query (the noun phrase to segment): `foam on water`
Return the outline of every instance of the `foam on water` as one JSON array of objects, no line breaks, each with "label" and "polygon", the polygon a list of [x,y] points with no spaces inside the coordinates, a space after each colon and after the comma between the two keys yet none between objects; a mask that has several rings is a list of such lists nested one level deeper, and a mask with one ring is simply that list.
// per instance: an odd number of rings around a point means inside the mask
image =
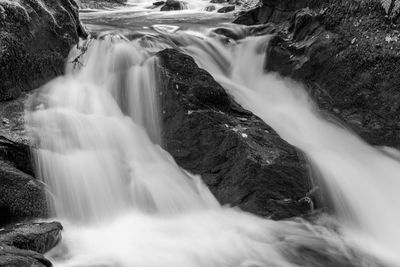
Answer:
[{"label": "foam on water", "polygon": [[[48,255],[57,266],[100,266],[191,267],[318,266],[384,266],[372,257],[366,257],[358,248],[365,249],[350,235],[360,232],[372,244],[378,244],[385,252],[398,250],[397,211],[393,211],[396,197],[392,195],[398,182],[395,178],[398,162],[369,146],[347,131],[325,121],[316,112],[302,88],[263,71],[263,53],[269,37],[248,38],[238,43],[224,43],[203,33],[178,32],[161,29],[163,43],[151,38],[129,41],[120,36],[106,36],[90,42],[84,54],[77,50],[71,52],[67,74],[49,83],[32,96],[27,104],[27,127],[38,147],[34,152],[38,176],[47,183],[53,195],[49,198],[55,216],[66,225],[63,242]],[[170,155],[159,146],[161,142],[156,82],[157,78],[157,61],[153,56],[155,52],[177,42],[218,80],[243,106],[253,111],[279,132],[284,138],[304,151],[321,172],[333,196],[346,230],[344,237],[326,227],[312,225],[301,220],[280,222],[271,221],[228,207],[221,207],[201,179],[179,168]],[[355,217],[360,227],[358,232],[354,230]],[[364,214],[369,210],[375,214]],[[393,259],[391,265],[398,266]]]}]

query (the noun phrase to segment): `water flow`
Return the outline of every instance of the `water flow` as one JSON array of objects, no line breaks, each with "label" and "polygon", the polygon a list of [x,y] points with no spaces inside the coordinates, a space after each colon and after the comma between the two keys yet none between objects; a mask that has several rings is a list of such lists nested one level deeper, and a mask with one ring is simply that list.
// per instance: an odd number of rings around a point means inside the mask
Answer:
[{"label": "water flow", "polygon": [[372,251],[389,256],[399,264],[400,242],[400,211],[398,204],[400,200],[398,191],[400,187],[400,161],[396,158],[370,146],[350,131],[329,122],[322,117],[302,87],[294,82],[280,78],[275,74],[268,74],[264,72],[265,60],[265,52],[269,36],[262,37],[250,37],[241,41],[236,45],[228,46],[209,38],[201,41],[197,40],[187,42],[186,51],[194,57],[198,64],[210,72],[242,106],[256,114],[277,131],[284,139],[301,149],[311,159],[311,163],[320,171],[323,181],[327,186],[341,221],[349,230],[348,234],[358,238],[363,245]]},{"label": "water flow", "polygon": [[[69,68],[66,75],[49,83],[32,96],[27,104],[27,126],[37,145],[35,153],[37,173],[50,187],[53,211],[65,226],[64,238],[61,244],[48,255],[56,266],[163,267],[235,267],[356,266],[383,266],[371,258],[362,256],[352,244],[348,244],[334,231],[301,221],[276,222],[257,217],[229,207],[221,207],[200,179],[180,169],[169,154],[160,148],[160,136],[155,64],[153,52],[175,43],[184,44],[188,52],[194,55],[202,66],[210,70],[225,87],[245,106],[254,111],[279,130],[282,135],[294,144],[298,139],[299,145],[303,142],[319,153],[309,155],[328,157],[328,152],[338,156],[344,148],[329,147],[333,152],[329,152],[316,140],[304,141],[301,131],[322,139],[316,132],[298,127],[299,122],[310,117],[310,123],[327,124],[302,105],[307,103],[305,93],[293,94],[290,87],[278,79],[261,73],[262,61],[256,58],[265,47],[266,38],[248,39],[237,46],[226,47],[218,41],[207,41],[204,35],[183,33],[167,34],[170,42],[154,42],[147,38],[131,41],[119,36],[107,36],[89,43],[87,51],[82,56],[78,50],[71,53],[70,59],[77,68]],[[266,86],[270,88],[268,95],[253,93]],[[329,170],[330,163],[324,161],[328,166],[317,165],[324,171]],[[252,74],[250,65],[242,64],[249,61],[256,66]],[[234,64],[233,57],[241,61],[240,68]],[[297,115],[285,111],[295,107]],[[346,136],[350,134],[330,127]],[[279,85],[280,92],[273,90]],[[295,130],[298,138],[291,133]]]},{"label": "water flow", "polygon": [[[51,201],[55,213],[59,217],[83,222],[104,220],[132,208],[159,213],[172,213],[188,210],[218,207],[217,202],[201,183],[198,177],[187,175],[178,168],[171,157],[156,144],[160,142],[159,115],[156,100],[154,61],[145,49],[138,49],[139,43],[128,43],[120,38],[111,36],[102,41],[94,41],[80,63],[83,67],[79,72],[69,70],[67,75],[51,82],[33,96],[27,106],[30,111],[27,116],[28,127],[35,138],[39,147],[35,152],[38,174],[50,186],[55,198]],[[147,136],[145,129],[152,139]]]}]

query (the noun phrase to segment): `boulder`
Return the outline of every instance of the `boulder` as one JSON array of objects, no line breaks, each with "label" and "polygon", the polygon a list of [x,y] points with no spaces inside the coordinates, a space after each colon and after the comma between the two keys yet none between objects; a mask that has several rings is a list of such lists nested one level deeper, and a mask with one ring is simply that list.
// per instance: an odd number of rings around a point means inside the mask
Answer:
[{"label": "boulder", "polygon": [[44,184],[33,177],[19,170],[12,165],[12,163],[5,161],[0,161],[0,225],[3,224],[31,218],[43,217],[47,215],[47,204]]},{"label": "boulder", "polygon": [[205,11],[210,12],[217,10],[215,9],[217,8],[213,5],[209,5],[211,6],[207,6],[205,9]]},{"label": "boulder", "polygon": [[157,54],[160,60],[160,90],[161,98],[164,147],[175,159],[180,166],[193,173],[201,175],[204,181],[221,203],[239,207],[250,212],[275,219],[280,219],[300,215],[310,211],[310,206],[303,201],[312,187],[307,174],[307,168],[300,153],[293,147],[280,138],[274,131],[260,119],[237,104],[213,78],[208,72],[199,68],[191,57],[172,49],[167,49]]},{"label": "boulder", "polygon": [[266,69],[292,78],[305,84],[319,106],[329,114],[334,120],[338,119],[372,145],[389,146],[400,148],[400,74],[400,43],[395,39],[400,39],[400,35],[398,31],[385,16],[385,12],[378,2],[362,1],[349,1],[341,0],[334,3],[329,2],[319,8],[309,8],[298,11],[290,22],[287,28],[279,32],[270,42],[267,52],[267,60]]},{"label": "boulder", "polygon": [[27,250],[22,250],[15,247],[4,245],[0,245],[0,266],[9,267],[52,267],[51,262],[47,260],[44,256],[36,252]]},{"label": "boulder", "polygon": [[161,6],[165,4],[165,1],[156,1],[158,2],[154,2],[153,5],[156,6]]},{"label": "boulder", "polygon": [[85,30],[79,21],[78,8],[77,4],[73,1],[67,0],[53,1],[49,0],[22,0],[18,1],[0,1],[0,92],[0,100],[4,100],[13,99],[21,95],[22,92],[37,88],[56,76],[63,73],[65,61],[72,46],[78,42],[78,38],[86,36]]},{"label": "boulder", "polygon": [[60,242],[61,238],[61,232],[63,228],[61,224],[57,222],[53,222],[49,223],[31,223],[12,225],[0,230],[0,246],[5,245],[15,247],[21,249],[34,251],[42,254],[47,252],[54,247]]},{"label": "boulder", "polygon": [[187,9],[187,6],[185,2],[174,0],[167,0],[165,4],[160,10],[163,11],[167,11],[182,10]]},{"label": "boulder", "polygon": [[216,11],[219,13],[226,13],[231,12],[235,10],[235,6],[231,5],[232,6],[226,6],[221,8]]},{"label": "boulder", "polygon": [[234,23],[248,25],[264,24],[270,22],[275,23],[279,23],[284,22],[291,18],[294,13],[300,9],[305,7],[314,6],[318,6],[325,0],[278,0],[261,0],[258,6],[253,9],[246,11],[242,12],[234,22]]}]

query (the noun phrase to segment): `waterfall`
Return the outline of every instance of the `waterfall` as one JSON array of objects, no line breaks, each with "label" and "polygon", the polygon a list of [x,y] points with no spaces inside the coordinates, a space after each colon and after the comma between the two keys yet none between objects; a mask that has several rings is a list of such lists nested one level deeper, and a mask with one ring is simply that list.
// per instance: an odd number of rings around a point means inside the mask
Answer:
[{"label": "waterfall", "polygon": [[[369,237],[391,250],[398,250],[398,231],[394,226],[399,220],[398,211],[393,211],[395,198],[397,161],[370,147],[349,132],[325,121],[318,115],[301,86],[263,72],[263,54],[269,37],[249,37],[237,43],[226,44],[205,34],[179,31],[175,33],[159,33],[165,42],[136,40],[130,41],[120,35],[107,35],[88,42],[83,50],[74,49],[71,53],[66,75],[53,80],[30,97],[26,107],[27,128],[36,146],[34,153],[37,176],[44,180],[52,193],[49,199],[54,216],[63,222],[65,229],[63,242],[48,255],[56,266],[75,266],[214,267],[275,267],[320,266],[324,262],[329,266],[384,266],[372,256],[364,256],[362,244],[353,243],[350,229],[344,236],[324,226],[313,225],[300,219],[277,222],[258,217],[233,208],[220,206],[211,193],[198,176],[192,175],[178,167],[171,156],[161,148],[160,112],[157,100],[157,63],[154,52],[176,43],[214,76],[239,103],[259,116],[275,129],[283,138],[303,150],[322,173],[334,196],[337,191],[344,196],[344,202],[335,202],[339,209],[346,205],[362,227],[359,231],[371,233]],[[343,223],[351,229],[354,221],[342,211]],[[387,199],[379,198],[379,192],[387,193]]]},{"label": "waterfall", "polygon": [[400,230],[397,225],[400,221],[400,210],[398,206],[398,190],[400,186],[400,161],[395,157],[384,153],[379,149],[370,146],[353,133],[346,129],[325,120],[300,84],[284,79],[273,73],[265,73],[265,52],[269,36],[249,37],[232,46],[227,46],[210,38],[201,41],[202,45],[198,45],[199,40],[187,41],[185,51],[194,57],[200,66],[209,71],[220,84],[245,108],[251,111],[276,130],[281,137],[304,152],[309,158],[312,164],[321,174],[320,178],[327,186],[328,191],[342,224],[346,226],[350,234],[369,250],[381,253],[398,260],[398,254],[400,250]]}]

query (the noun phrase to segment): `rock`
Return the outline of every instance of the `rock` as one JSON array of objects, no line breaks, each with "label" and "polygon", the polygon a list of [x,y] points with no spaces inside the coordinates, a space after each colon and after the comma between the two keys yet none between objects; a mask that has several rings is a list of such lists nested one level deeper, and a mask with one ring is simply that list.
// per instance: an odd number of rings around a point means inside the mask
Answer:
[{"label": "rock", "polygon": [[235,10],[235,6],[231,5],[233,6],[226,6],[221,8],[216,11],[219,13],[227,13]]},{"label": "rock", "polygon": [[228,1],[226,0],[211,0],[210,3],[219,4],[225,3]]},{"label": "rock", "polygon": [[12,246],[21,249],[34,251],[42,254],[47,252],[54,247],[60,242],[61,238],[61,232],[63,228],[61,224],[57,222],[53,222],[49,223],[36,223],[20,224],[9,226],[4,229],[0,229],[0,246],[3,245]]},{"label": "rock", "polygon": [[10,223],[29,218],[35,218],[47,216],[47,204],[44,184],[27,174],[17,169],[8,162],[4,161],[0,161],[0,224]]},{"label": "rock", "polygon": [[308,212],[310,207],[299,201],[307,194],[311,187],[305,165],[297,150],[283,140],[267,125],[261,120],[238,105],[212,77],[209,73],[197,66],[192,58],[175,50],[167,49],[157,54],[160,60],[161,101],[163,109],[163,139],[165,143],[165,148],[175,159],[180,166],[193,173],[201,175],[203,179],[217,198],[223,204],[229,204],[259,215],[268,216],[274,219],[280,219],[300,215]]},{"label": "rock", "polygon": [[12,223],[31,218],[44,217],[47,213],[45,191],[45,186],[39,181],[34,178],[34,170],[32,162],[30,146],[32,145],[25,132],[24,117],[25,95],[15,100],[4,102],[0,102],[0,116],[8,120],[9,123],[0,125],[0,225],[8,223]]},{"label": "rock", "polygon": [[217,10],[215,9],[217,8],[213,5],[209,5],[211,6],[207,6],[205,9],[205,11],[210,12]]},{"label": "rock", "polygon": [[341,0],[334,3],[327,3],[320,8],[310,9],[304,9],[296,13],[286,29],[287,33],[283,30],[271,40],[267,53],[267,70],[279,72],[305,84],[319,106],[331,117],[338,119],[372,145],[382,145],[400,148],[400,75],[400,42],[386,42],[386,36],[398,36],[384,16],[384,11],[379,3],[360,1],[349,3],[345,0]]},{"label": "rock", "polygon": [[78,7],[74,1],[66,0],[55,1],[47,0],[22,0],[20,1],[0,1],[0,81],[0,100],[4,100],[13,99],[19,96],[22,92],[36,88],[63,72],[65,61],[69,53],[71,46],[78,42],[78,37],[83,37],[87,35],[79,20]]},{"label": "rock", "polygon": [[154,2],[153,5],[156,6],[160,6],[165,4],[165,1],[157,1],[159,2]]},{"label": "rock", "polygon": [[0,245],[0,266],[9,267],[52,267],[51,262],[47,260],[44,256],[36,252],[27,250],[23,250],[13,247],[4,245]]},{"label": "rock", "polygon": [[181,1],[173,0],[167,0],[165,4],[160,10],[162,11],[166,11],[181,10],[187,9],[187,4]]},{"label": "rock", "polygon": [[270,22],[275,23],[279,23],[284,22],[291,18],[294,13],[300,9],[311,6],[319,6],[323,0],[320,1],[310,0],[261,0],[259,6],[251,10],[241,13],[234,23],[248,25],[264,24]]}]

